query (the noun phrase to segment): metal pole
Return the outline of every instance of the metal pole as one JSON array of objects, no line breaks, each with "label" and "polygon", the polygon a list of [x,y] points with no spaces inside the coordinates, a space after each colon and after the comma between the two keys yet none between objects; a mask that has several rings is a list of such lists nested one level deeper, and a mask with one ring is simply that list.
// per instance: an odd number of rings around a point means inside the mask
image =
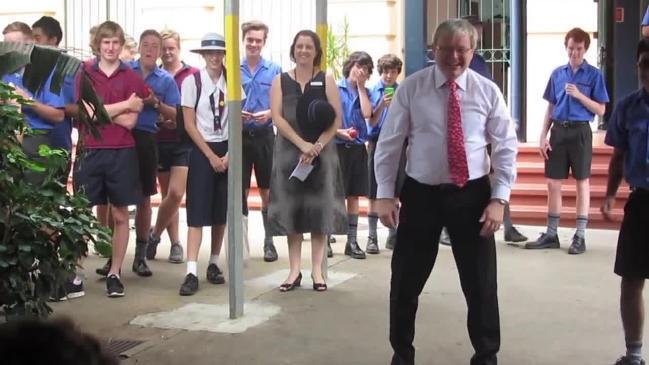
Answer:
[{"label": "metal pole", "polygon": [[110,14],[111,4],[111,0],[106,0],[106,20],[110,20]]},{"label": "metal pole", "polygon": [[239,52],[239,0],[225,0],[225,24],[227,83],[228,129],[228,154],[229,158],[228,179],[228,258],[230,319],[235,319],[244,315],[243,253],[242,200],[242,134],[241,111],[241,82]]},{"label": "metal pole", "polygon": [[406,21],[405,24],[405,41],[404,45],[405,51],[405,74],[407,76],[423,68],[426,62],[426,47],[427,39],[426,35],[427,27],[427,2],[424,0],[410,0],[404,1],[405,13],[404,11]]},{"label": "metal pole", "polygon": [[510,96],[511,100],[510,104],[512,117],[517,124],[518,138],[524,142],[526,139],[526,123],[524,114],[525,86],[526,69],[524,60],[525,58],[525,36],[526,32],[525,25],[525,0],[510,0],[511,44],[511,51],[510,55],[511,65],[511,91]]},{"label": "metal pole", "polygon": [[[327,0],[316,0],[316,32],[321,41],[322,50],[324,57],[322,57],[320,67],[321,71],[326,72],[327,66],[327,34],[328,30],[327,17]],[[325,235],[325,249],[321,266],[321,268],[323,279],[327,280],[328,268],[327,245],[328,236]]]}]

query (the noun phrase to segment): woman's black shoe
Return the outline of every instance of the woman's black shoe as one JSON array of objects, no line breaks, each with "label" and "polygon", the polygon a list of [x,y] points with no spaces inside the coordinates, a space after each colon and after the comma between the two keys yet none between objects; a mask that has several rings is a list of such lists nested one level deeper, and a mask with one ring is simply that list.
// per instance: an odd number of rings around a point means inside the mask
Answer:
[{"label": "woman's black shoe", "polygon": [[302,276],[301,272],[300,272],[296,279],[291,283],[285,283],[281,284],[279,288],[280,292],[287,292],[292,290],[296,287],[300,287],[301,285]]},{"label": "woman's black shoe", "polygon": [[316,283],[315,279],[312,274],[311,276],[313,283],[313,290],[316,291],[320,292],[328,290],[327,289],[327,284],[325,283]]}]

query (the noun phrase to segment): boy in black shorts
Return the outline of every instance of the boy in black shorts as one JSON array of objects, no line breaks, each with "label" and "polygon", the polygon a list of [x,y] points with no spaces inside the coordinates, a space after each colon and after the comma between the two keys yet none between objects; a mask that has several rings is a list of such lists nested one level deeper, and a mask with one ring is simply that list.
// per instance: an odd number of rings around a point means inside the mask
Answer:
[{"label": "boy in black shorts", "polygon": [[372,115],[372,106],[369,97],[369,91],[365,85],[374,68],[372,58],[365,52],[359,51],[351,54],[343,66],[343,78],[337,82],[342,108],[342,128],[337,131],[335,141],[338,151],[342,173],[347,203],[348,222],[349,226],[345,254],[357,259],[366,259],[365,253],[359,246],[357,240],[357,230],[360,196],[367,196],[368,184],[368,176],[367,171],[368,157],[365,145],[368,135],[366,122]]},{"label": "boy in black shorts", "polygon": [[604,217],[611,221],[611,214],[615,201],[615,196],[623,176],[629,185],[632,191],[624,208],[624,217],[619,234],[614,272],[621,277],[620,309],[626,342],[626,355],[616,361],[614,365],[645,365],[641,352],[644,315],[643,290],[645,279],[649,278],[649,174],[647,169],[649,116],[647,109],[649,102],[649,40],[645,38],[638,43],[637,52],[637,67],[642,88],[618,101],[609,122],[605,143],[615,148],[609,166],[609,177],[607,187],[607,197],[601,208]]},{"label": "boy in black shorts", "polygon": [[124,287],[120,279],[121,267],[125,256],[129,238],[129,225],[128,206],[139,204],[142,194],[135,143],[131,131],[135,126],[138,115],[143,105],[142,100],[149,96],[142,78],[118,58],[125,41],[123,29],[116,23],[107,20],[98,27],[94,42],[99,54],[99,59],[85,62],[81,73],[88,76],[98,96],[103,100],[106,109],[113,122],[99,128],[100,138],[96,140],[86,128],[81,129],[85,152],[75,163],[74,182],[75,190],[85,193],[93,206],[110,204],[114,222],[111,263],[106,282],[108,297],[124,297]]}]

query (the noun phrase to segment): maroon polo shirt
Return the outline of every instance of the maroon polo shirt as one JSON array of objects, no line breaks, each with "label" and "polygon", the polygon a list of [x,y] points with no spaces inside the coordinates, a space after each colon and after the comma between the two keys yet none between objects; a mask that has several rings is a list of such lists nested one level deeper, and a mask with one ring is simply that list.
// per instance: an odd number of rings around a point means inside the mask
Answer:
[{"label": "maroon polo shirt", "polygon": [[[176,83],[180,92],[183,80],[188,76],[200,71],[200,70],[194,67],[188,65],[182,62],[183,67],[174,75],[174,79]],[[177,129],[160,128],[157,134],[157,138],[158,142],[175,142],[179,141],[179,134]]]},{"label": "maroon polo shirt", "polygon": [[[85,62],[83,66],[83,70],[90,79],[96,93],[101,99],[105,106],[126,100],[134,93],[141,98],[146,98],[150,92],[141,77],[127,65],[121,62],[117,70],[110,76],[106,75],[99,67],[98,60],[94,59]],[[102,138],[96,140],[87,128],[80,126],[84,141],[84,147],[90,149],[113,149],[130,148],[135,146],[135,142],[130,130],[116,124],[111,124],[98,128]],[[80,77],[77,80],[77,94],[79,89]]]}]

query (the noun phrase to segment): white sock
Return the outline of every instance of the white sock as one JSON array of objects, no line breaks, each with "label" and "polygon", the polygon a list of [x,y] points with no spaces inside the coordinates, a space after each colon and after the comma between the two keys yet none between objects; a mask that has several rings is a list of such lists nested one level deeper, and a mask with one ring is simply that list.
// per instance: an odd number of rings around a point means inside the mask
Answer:
[{"label": "white sock", "polygon": [[77,274],[73,280],[73,284],[76,285],[80,285],[83,281],[83,277],[82,277],[78,275]]},{"label": "white sock", "polygon": [[195,261],[187,261],[187,274],[192,274],[195,276],[197,276],[197,262]]},{"label": "white sock", "polygon": [[209,262],[210,264],[214,264],[218,265],[219,255],[214,255],[213,253],[210,257]]}]

